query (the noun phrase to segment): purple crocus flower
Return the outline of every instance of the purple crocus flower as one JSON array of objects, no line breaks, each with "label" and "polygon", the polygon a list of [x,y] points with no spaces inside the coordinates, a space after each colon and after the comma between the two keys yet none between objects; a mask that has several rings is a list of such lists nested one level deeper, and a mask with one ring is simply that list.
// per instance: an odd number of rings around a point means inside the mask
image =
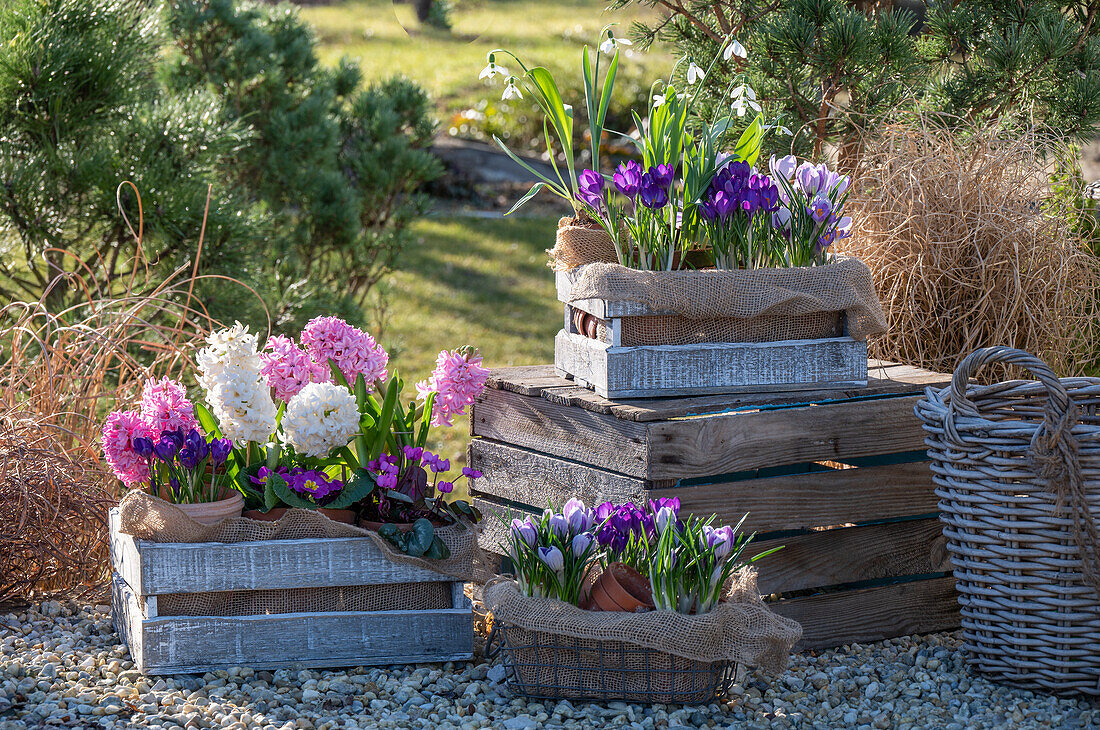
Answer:
[{"label": "purple crocus flower", "polygon": [[215,437],[210,444],[210,451],[212,463],[215,468],[226,461],[233,445],[231,440],[226,438],[219,439]]},{"label": "purple crocus flower", "polygon": [[665,507],[670,508],[674,516],[678,517],[681,506],[680,501],[678,497],[673,497],[669,498],[665,497],[649,501],[649,508],[652,514],[656,514],[660,509]]},{"label": "purple crocus flower", "polygon": [[604,182],[602,175],[595,171],[587,168],[578,175],[578,190],[577,197],[583,202],[594,208],[599,208],[602,203],[603,197],[602,197]]},{"label": "purple crocus flower", "polygon": [[205,459],[207,453],[201,453],[189,445],[182,448],[178,453],[177,458],[180,465],[185,469],[192,470],[199,466]]},{"label": "purple crocus flower", "polygon": [[536,526],[529,520],[512,519],[511,528],[514,535],[522,542],[530,547],[535,547],[538,538]]},{"label": "purple crocus flower", "polygon": [[583,503],[579,500],[574,498],[567,501],[562,510],[562,514],[567,521],[571,531],[575,533],[581,533],[591,529],[593,522],[593,518]]},{"label": "purple crocus flower", "polygon": [[556,573],[564,569],[564,557],[561,551],[556,547],[538,547],[538,556],[540,560]]},{"label": "purple crocus flower", "polygon": [[779,189],[770,179],[765,177],[766,183],[759,192],[761,207],[765,212],[774,213],[779,209]]},{"label": "purple crocus flower", "polygon": [[795,176],[799,186],[804,193],[809,196],[814,196],[821,190],[825,181],[822,176],[819,167],[808,162],[804,162],[796,169]]},{"label": "purple crocus flower", "polygon": [[773,178],[790,180],[796,171],[798,164],[797,159],[794,155],[790,155],[778,158],[773,155],[770,159],[769,164],[769,169]]},{"label": "purple crocus flower", "polygon": [[576,535],[571,542],[571,547],[573,554],[576,558],[582,558],[592,545],[593,539],[591,535],[587,532]]},{"label": "purple crocus flower", "polygon": [[154,452],[159,459],[165,462],[169,462],[173,460],[180,449],[180,444],[166,433],[157,442],[154,447]]},{"label": "purple crocus flower", "polygon": [[652,177],[652,170],[643,175],[638,194],[638,198],[642,205],[650,209],[654,210],[662,208],[668,204],[669,198],[666,189],[661,187]]},{"label": "purple crocus flower", "polygon": [[791,225],[792,215],[789,209],[785,207],[781,207],[774,212],[771,219],[773,227],[785,233],[789,234]]},{"label": "purple crocus flower", "polygon": [[675,174],[674,168],[669,164],[661,164],[651,168],[648,172],[654,183],[663,190],[667,192],[673,182]]},{"label": "purple crocus flower", "polygon": [[710,199],[703,199],[699,204],[697,208],[699,214],[705,221],[712,221],[716,220],[718,216],[717,211],[713,203]]},{"label": "purple crocus flower", "polygon": [[612,181],[617,191],[632,200],[637,196],[643,173],[643,168],[639,162],[631,160],[620,164],[613,176]]},{"label": "purple crocus flower", "polygon": [[725,191],[719,191],[715,193],[713,200],[713,207],[717,218],[723,221],[730,217],[733,213],[739,209],[739,205],[736,199]]},{"label": "purple crocus flower", "polygon": [[154,452],[154,443],[151,438],[143,437],[135,437],[132,441],[132,448],[137,455],[148,459]]},{"label": "purple crocus flower", "polygon": [[831,201],[826,197],[819,195],[813,199],[808,207],[807,212],[815,222],[820,223],[828,219],[832,213],[833,207]]},{"label": "purple crocus flower", "polygon": [[676,514],[671,507],[666,505],[659,508],[654,515],[654,522],[658,532],[662,534],[671,526],[676,525]]},{"label": "purple crocus flower", "polygon": [[561,539],[564,540],[568,534],[570,529],[569,522],[564,515],[547,511],[549,515],[548,522],[551,531]]}]

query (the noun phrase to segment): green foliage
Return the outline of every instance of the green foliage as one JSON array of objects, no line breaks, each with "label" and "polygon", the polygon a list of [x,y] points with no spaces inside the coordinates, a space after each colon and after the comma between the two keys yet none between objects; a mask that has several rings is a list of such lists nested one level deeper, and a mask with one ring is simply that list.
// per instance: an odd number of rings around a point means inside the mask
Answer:
[{"label": "green foliage", "polygon": [[[241,280],[261,294],[279,329],[289,329],[322,312],[359,320],[368,290],[392,267],[406,239],[405,225],[427,207],[419,185],[440,174],[439,162],[426,150],[434,130],[427,98],[417,86],[400,78],[377,82],[363,90],[360,71],[348,62],[329,70],[317,62],[315,37],[290,6],[263,6],[229,0],[15,0],[0,6],[0,248],[0,296],[34,300],[46,293],[61,304],[81,297],[68,274],[86,274],[108,291],[121,291],[134,273],[163,274],[194,265],[209,185],[213,188],[198,273]],[[197,303],[219,319],[266,324],[263,303],[246,289],[209,278],[196,286]],[[132,179],[143,197],[144,235],[141,250],[116,208],[116,187]],[[120,198],[135,229],[140,221],[136,198],[126,189]]]},{"label": "green foliage", "polygon": [[761,102],[784,117],[795,134],[794,152],[821,154],[826,144],[840,147],[842,167],[854,161],[860,146],[860,129],[915,109],[942,112],[966,121],[1022,128],[1040,124],[1067,136],[1086,137],[1100,120],[1100,25],[1090,21],[1090,3],[1037,0],[1010,4],[993,0],[971,0],[967,2],[926,2],[924,24],[904,7],[922,8],[921,3],[873,3],[838,0],[689,0],[683,3],[664,0],[618,0],[616,7],[639,4],[672,10],[666,21],[633,27],[636,39],[644,46],[658,39],[670,42],[680,54],[692,59],[710,59],[725,37],[732,35],[749,49],[748,59],[731,58],[709,79],[699,115],[710,118],[709,106],[724,105],[725,79],[745,71]]}]

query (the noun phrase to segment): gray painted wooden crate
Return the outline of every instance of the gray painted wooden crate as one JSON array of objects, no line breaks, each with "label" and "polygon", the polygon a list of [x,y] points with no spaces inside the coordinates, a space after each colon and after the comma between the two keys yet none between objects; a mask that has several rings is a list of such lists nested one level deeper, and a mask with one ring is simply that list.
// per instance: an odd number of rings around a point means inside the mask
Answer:
[{"label": "gray painted wooden crate", "polygon": [[[670,315],[635,302],[588,299],[569,302],[570,289],[580,270],[556,273],[557,298],[564,303],[564,327],[555,337],[555,367],[558,374],[566,377],[606,398],[634,398],[754,392],[769,392],[859,387],[867,384],[867,344],[846,336],[816,339],[753,343],[703,343],[683,345],[622,345],[620,336],[623,318]],[[587,337],[575,329],[573,310],[585,311],[603,323],[607,341]]]},{"label": "gray painted wooden crate", "polygon": [[[114,625],[125,642],[138,669],[147,674],[199,673],[236,666],[269,669],[300,667],[331,667],[470,660],[473,653],[472,608],[460,582],[436,572],[387,560],[370,538],[306,539],[232,543],[151,543],[120,532],[117,507],[110,516]],[[419,582],[448,582],[452,608],[429,610],[355,611],[308,612],[241,616],[168,616],[158,613],[158,596],[229,591],[280,590],[395,584],[394,590]]]},{"label": "gray painted wooden crate", "polygon": [[502,554],[506,527],[491,515],[536,513],[576,496],[590,505],[678,496],[685,511],[732,524],[749,512],[744,529],[758,532],[758,550],[786,546],[759,562],[759,586],[776,612],[799,621],[805,630],[799,649],[822,648],[958,627],[959,615],[948,552],[937,515],[938,500],[924,446],[924,433],[912,409],[926,386],[943,387],[952,376],[894,363],[869,361],[869,385],[851,389],[621,400],[608,399],[557,376],[549,365],[493,370],[488,387],[472,408],[469,464],[484,474],[470,486],[476,504],[486,516],[482,547]]}]

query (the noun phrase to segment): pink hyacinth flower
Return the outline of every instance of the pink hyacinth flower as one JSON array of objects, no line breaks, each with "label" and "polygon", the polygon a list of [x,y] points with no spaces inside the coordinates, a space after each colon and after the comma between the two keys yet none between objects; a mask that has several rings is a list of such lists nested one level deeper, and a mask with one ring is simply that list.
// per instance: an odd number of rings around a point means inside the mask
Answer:
[{"label": "pink hyacinth flower", "polygon": [[187,398],[186,390],[182,384],[165,377],[158,381],[151,379],[147,380],[144,386],[140,408],[141,415],[152,429],[154,439],[164,431],[188,431],[199,426],[194,413],[194,404]]},{"label": "pink hyacinth flower", "polygon": [[268,385],[274,389],[276,398],[285,402],[289,400],[311,382],[327,382],[331,379],[327,366],[314,361],[310,354],[288,337],[277,335],[268,339],[263,351],[259,355],[262,365],[260,371]]},{"label": "pink hyacinth flower", "polygon": [[375,381],[386,381],[387,375],[388,353],[367,333],[336,317],[323,316],[312,319],[302,331],[301,342],[313,360],[328,370],[330,360],[334,361],[350,384],[361,372],[369,385]]},{"label": "pink hyacinth flower", "polygon": [[449,351],[445,350],[439,353],[436,367],[429,379],[416,384],[420,399],[426,399],[430,393],[436,393],[433,410],[432,426],[453,426],[453,416],[464,415],[466,407],[472,404],[484,389],[490,371],[482,366],[482,357],[477,351],[463,348],[458,350]]},{"label": "pink hyacinth flower", "polygon": [[102,430],[102,444],[106,460],[114,475],[129,487],[148,482],[150,477],[148,461],[135,452],[133,446],[133,438],[142,437],[155,439],[160,434],[139,411],[114,411],[107,417]]}]

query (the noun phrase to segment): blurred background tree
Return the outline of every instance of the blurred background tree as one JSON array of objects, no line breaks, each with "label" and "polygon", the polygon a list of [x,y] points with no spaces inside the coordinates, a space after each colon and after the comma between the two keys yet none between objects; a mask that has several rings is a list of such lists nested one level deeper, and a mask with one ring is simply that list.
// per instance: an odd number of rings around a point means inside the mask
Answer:
[{"label": "blurred background tree", "polygon": [[[35,300],[48,290],[54,299],[79,298],[82,292],[64,282],[95,270],[98,285],[108,287],[147,265],[169,271],[194,261],[209,183],[214,189],[198,273],[232,276],[261,292],[278,329],[295,329],[317,313],[335,313],[359,321],[367,292],[391,268],[405,240],[407,221],[426,210],[419,187],[439,174],[439,162],[426,150],[435,128],[426,94],[407,80],[380,81],[362,90],[358,68],[347,62],[330,69],[318,64],[314,35],[290,6],[272,7],[230,0],[13,0],[0,10],[0,173],[4,202],[0,218],[0,295]],[[261,303],[245,291],[209,282],[196,292],[215,317],[265,324]],[[115,205],[116,185],[129,178],[141,192],[146,217],[143,258]],[[127,193],[122,200],[136,226],[139,217],[135,198]]]},{"label": "blurred background tree", "polygon": [[1035,0],[1007,3],[996,0],[938,1],[896,0],[616,0],[615,8],[636,4],[665,9],[667,15],[656,23],[634,24],[633,34],[643,47],[661,39],[701,65],[715,55],[725,36],[733,35],[749,49],[749,56],[721,63],[703,91],[709,109],[729,102],[722,97],[731,76],[744,72],[767,108],[782,114],[795,134],[794,151],[820,156],[827,147],[838,149],[841,165],[851,167],[858,153],[861,130],[914,110],[943,112],[964,121],[1022,129],[1038,125],[1080,138],[1091,136],[1100,117],[1100,24],[1095,22],[1100,3]]}]

